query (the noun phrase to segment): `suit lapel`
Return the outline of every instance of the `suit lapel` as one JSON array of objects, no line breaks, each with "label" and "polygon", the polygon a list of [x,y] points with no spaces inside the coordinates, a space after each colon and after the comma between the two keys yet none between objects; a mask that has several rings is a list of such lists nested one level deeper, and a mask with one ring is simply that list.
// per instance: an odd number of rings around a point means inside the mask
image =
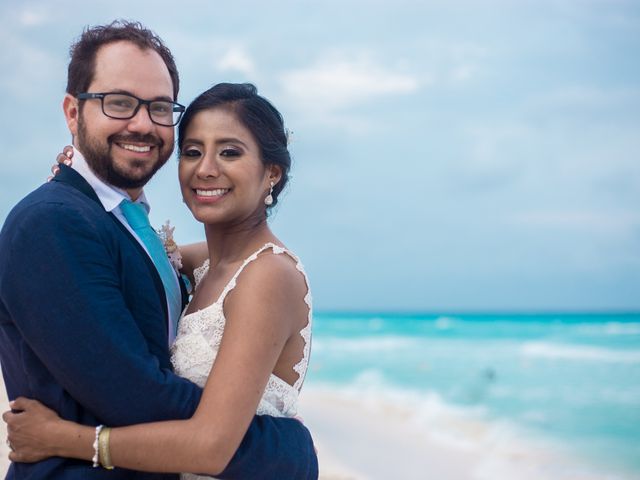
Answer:
[{"label": "suit lapel", "polygon": [[138,250],[139,255],[144,259],[159,296],[163,301],[161,302],[165,320],[165,332],[168,327],[168,308],[166,298],[166,293],[162,281],[156,268],[149,256],[137,240],[113,213],[105,211],[96,193],[86,180],[77,172],[71,168],[65,165],[60,165],[60,172],[51,180],[66,184],[79,191],[98,204],[101,208],[113,221],[129,239],[134,247]]}]

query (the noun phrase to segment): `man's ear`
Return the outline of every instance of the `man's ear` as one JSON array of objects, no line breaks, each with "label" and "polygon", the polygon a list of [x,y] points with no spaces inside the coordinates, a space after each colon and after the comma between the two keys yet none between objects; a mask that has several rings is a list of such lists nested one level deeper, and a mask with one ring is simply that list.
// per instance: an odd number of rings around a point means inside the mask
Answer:
[{"label": "man's ear", "polygon": [[62,106],[65,117],[66,122],[70,131],[75,138],[77,136],[78,128],[79,117],[80,113],[79,108],[78,99],[70,94],[66,94],[63,100]]}]

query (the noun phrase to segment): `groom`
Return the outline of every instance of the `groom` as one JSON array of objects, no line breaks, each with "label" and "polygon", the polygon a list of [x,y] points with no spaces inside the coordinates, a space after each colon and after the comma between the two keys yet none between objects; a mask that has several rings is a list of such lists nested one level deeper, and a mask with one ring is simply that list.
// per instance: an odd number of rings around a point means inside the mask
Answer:
[{"label": "groom", "polygon": [[[148,203],[142,188],[171,155],[174,142],[174,129],[184,108],[176,102],[179,87],[177,70],[172,55],[159,38],[138,23],[120,21],[87,29],[72,49],[63,110],[77,150],[73,169],[63,165],[54,180],[26,196],[9,214],[0,234],[0,359],[9,399],[23,396],[38,399],[67,419],[90,425],[104,424],[111,427],[162,420],[188,418],[194,413],[202,392],[198,386],[172,373],[168,349],[187,295],[155,239],[148,236]],[[317,461],[308,430],[297,420],[255,416],[235,456],[217,477],[250,479],[271,478],[284,479],[317,478]],[[52,458],[33,464],[12,463],[7,478],[52,479],[177,479],[177,475],[91,468],[90,463],[60,458]]]}]

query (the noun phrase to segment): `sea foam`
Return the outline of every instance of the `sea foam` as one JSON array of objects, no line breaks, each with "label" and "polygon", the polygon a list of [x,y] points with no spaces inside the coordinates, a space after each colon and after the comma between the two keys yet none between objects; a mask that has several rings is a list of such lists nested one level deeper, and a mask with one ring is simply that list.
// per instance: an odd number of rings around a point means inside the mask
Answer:
[{"label": "sea foam", "polygon": [[350,385],[319,384],[307,385],[305,396],[318,396],[328,401],[347,402],[372,419],[381,418],[403,425],[412,438],[424,437],[425,442],[431,442],[477,456],[480,460],[475,469],[474,478],[482,480],[510,480],[516,478],[523,480],[546,478],[561,480],[577,479],[586,480],[621,477],[607,477],[560,444],[538,436],[518,425],[507,420],[491,418],[482,407],[464,407],[448,403],[436,391],[417,391],[401,388],[390,384],[382,373],[374,368],[363,372]]},{"label": "sea foam", "polygon": [[315,342],[313,347],[315,353],[343,352],[347,353],[362,352],[371,352],[394,351],[400,350],[406,348],[414,348],[421,340],[404,336],[367,336],[369,337],[345,338],[334,337],[332,338],[322,338]]},{"label": "sea foam", "polygon": [[616,350],[599,347],[553,343],[549,342],[524,342],[521,347],[521,354],[528,357],[576,361],[586,361],[620,363],[640,363],[640,350]]}]

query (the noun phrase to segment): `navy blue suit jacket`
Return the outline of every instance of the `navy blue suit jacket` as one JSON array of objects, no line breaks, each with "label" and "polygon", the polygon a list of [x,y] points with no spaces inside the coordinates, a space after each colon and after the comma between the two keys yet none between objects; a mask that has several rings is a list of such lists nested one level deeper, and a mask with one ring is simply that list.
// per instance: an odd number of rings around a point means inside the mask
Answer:
[{"label": "navy blue suit jacket", "polygon": [[[161,280],[148,256],[117,218],[106,212],[88,183],[74,170],[64,166],[55,180],[30,193],[10,212],[0,233],[0,360],[9,399],[23,396],[37,399],[58,412],[63,418],[89,425],[105,424],[113,427],[160,420],[188,418],[193,414],[201,396],[201,388],[172,372],[167,344],[167,306]],[[317,478],[317,461],[309,431],[296,420],[256,416],[233,459],[220,478],[262,479]],[[7,479],[99,479],[175,479],[177,475],[144,473],[116,468],[113,472],[93,467],[87,462],[57,458],[33,464],[11,464]]]}]

